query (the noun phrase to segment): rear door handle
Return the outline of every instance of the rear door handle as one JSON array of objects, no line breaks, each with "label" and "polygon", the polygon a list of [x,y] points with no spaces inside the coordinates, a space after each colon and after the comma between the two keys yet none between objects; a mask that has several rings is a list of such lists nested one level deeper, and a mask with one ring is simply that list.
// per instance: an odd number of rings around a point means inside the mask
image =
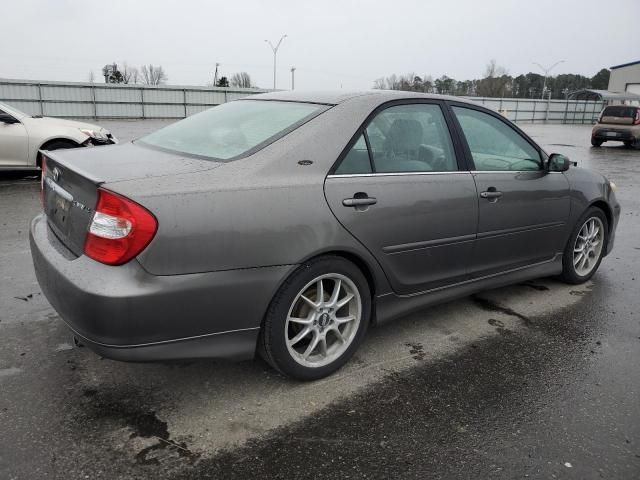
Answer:
[{"label": "rear door handle", "polygon": [[353,207],[366,206],[373,205],[377,203],[377,199],[372,197],[365,197],[363,198],[350,198],[342,200],[343,205],[347,207]]},{"label": "rear door handle", "polygon": [[487,188],[487,191],[484,191],[480,193],[480,197],[486,199],[491,203],[494,203],[498,201],[503,194],[494,187],[492,186]]},{"label": "rear door handle", "polygon": [[485,191],[480,193],[480,197],[487,199],[493,199],[501,197],[504,193],[497,191]]}]

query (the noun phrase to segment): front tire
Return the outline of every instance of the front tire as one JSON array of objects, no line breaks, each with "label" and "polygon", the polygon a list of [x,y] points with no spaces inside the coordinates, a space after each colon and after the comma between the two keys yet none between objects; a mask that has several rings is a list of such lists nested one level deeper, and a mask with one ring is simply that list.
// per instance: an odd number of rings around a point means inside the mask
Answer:
[{"label": "front tire", "polygon": [[602,210],[595,207],[590,207],[577,223],[567,244],[563,256],[563,271],[560,277],[568,284],[580,284],[589,280],[596,272],[606,251],[608,239],[608,222],[606,216]]},{"label": "front tire", "polygon": [[343,366],[351,357],[365,336],[371,313],[371,295],[367,280],[359,268],[342,257],[334,256],[324,256],[312,260],[300,266],[285,282],[274,297],[266,315],[260,338],[259,351],[268,363],[281,373],[298,380],[314,380],[328,376]]}]

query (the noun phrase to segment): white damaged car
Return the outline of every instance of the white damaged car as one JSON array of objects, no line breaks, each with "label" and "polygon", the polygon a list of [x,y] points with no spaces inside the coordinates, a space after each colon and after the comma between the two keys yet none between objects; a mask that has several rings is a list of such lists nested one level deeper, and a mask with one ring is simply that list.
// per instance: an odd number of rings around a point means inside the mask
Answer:
[{"label": "white damaged car", "polygon": [[7,169],[19,170],[40,168],[40,150],[51,150],[112,144],[117,143],[116,139],[108,130],[92,124],[56,118],[29,115],[5,104],[0,102],[0,170]]}]

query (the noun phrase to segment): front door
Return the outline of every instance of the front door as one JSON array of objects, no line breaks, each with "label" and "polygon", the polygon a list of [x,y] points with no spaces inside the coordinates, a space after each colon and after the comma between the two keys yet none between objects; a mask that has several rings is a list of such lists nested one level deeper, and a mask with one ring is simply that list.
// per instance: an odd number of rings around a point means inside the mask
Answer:
[{"label": "front door", "polygon": [[404,294],[428,290],[459,281],[466,277],[476,233],[478,200],[472,173],[459,168],[457,160],[463,153],[455,150],[449,131],[449,125],[439,101],[429,103],[395,104],[380,111],[360,130],[325,183],[326,198],[335,216],[379,261],[395,291]]},{"label": "front door", "polygon": [[[28,138],[26,130],[22,123],[8,123],[0,122],[0,166],[27,166],[28,162]],[[6,113],[0,109],[0,114]]]},{"label": "front door", "polygon": [[496,114],[462,105],[453,105],[452,109],[468,147],[467,155],[471,157],[479,199],[479,214],[477,239],[471,264],[472,276],[482,276],[550,260],[563,251],[566,238],[566,225],[570,211],[569,184],[563,173],[545,171],[542,152],[524,136]]}]

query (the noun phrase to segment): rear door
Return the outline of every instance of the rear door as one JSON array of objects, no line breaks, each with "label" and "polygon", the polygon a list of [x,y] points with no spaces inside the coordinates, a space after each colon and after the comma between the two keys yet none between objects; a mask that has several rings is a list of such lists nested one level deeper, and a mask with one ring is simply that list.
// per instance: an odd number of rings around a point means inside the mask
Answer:
[{"label": "rear door", "polygon": [[450,118],[439,101],[417,103],[397,102],[378,108],[359,130],[341,156],[334,171],[325,180],[325,194],[330,207],[337,218],[379,261],[395,291],[404,294],[436,288],[466,278],[476,232],[478,203],[475,185],[471,174],[457,164],[462,154],[459,145],[450,135]]},{"label": "rear door", "polygon": [[[28,137],[24,125],[20,122],[10,124],[8,123],[0,122],[0,166],[28,166]],[[6,113],[0,109],[0,114]]]},{"label": "rear door", "polygon": [[483,276],[550,260],[557,254],[563,251],[570,206],[569,184],[563,173],[545,171],[543,161],[545,156],[538,147],[498,114],[479,107],[453,103],[452,110],[465,144],[466,154],[471,163],[479,197],[478,233],[470,269],[473,276]]}]

